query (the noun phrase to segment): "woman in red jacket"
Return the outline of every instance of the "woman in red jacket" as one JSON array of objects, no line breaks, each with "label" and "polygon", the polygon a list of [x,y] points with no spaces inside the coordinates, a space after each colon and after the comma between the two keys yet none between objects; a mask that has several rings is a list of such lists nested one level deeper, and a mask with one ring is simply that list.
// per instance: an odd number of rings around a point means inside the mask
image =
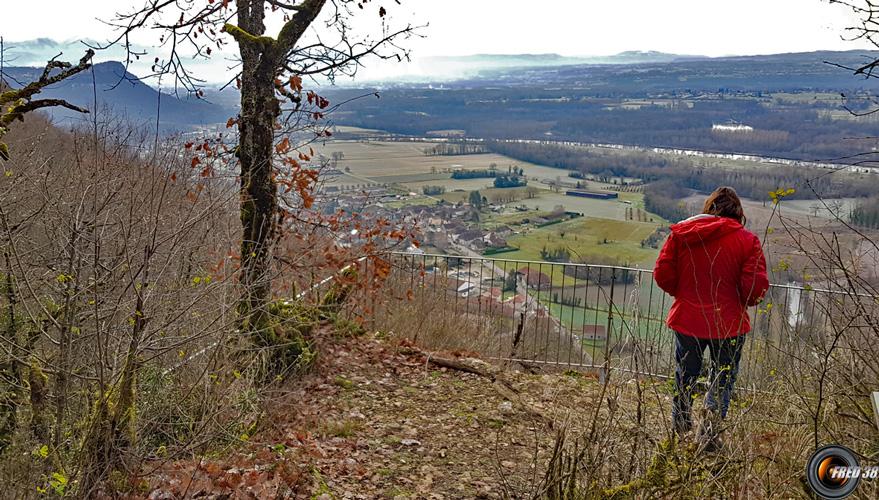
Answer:
[{"label": "woman in red jacket", "polygon": [[710,354],[709,388],[705,404],[710,413],[699,434],[706,448],[716,448],[720,444],[715,427],[718,421],[726,416],[746,334],[751,330],[747,308],[760,302],[768,288],[765,259],[759,239],[743,227],[746,220],[740,200],[732,187],[720,187],[706,199],[703,213],[671,226],[671,234],[663,247],[655,266],[654,278],[659,286],[675,298],[667,319],[667,325],[676,333],[676,386],[672,415],[674,429],[680,436],[692,428],[691,410],[694,385],[702,369],[703,354],[707,346]]}]

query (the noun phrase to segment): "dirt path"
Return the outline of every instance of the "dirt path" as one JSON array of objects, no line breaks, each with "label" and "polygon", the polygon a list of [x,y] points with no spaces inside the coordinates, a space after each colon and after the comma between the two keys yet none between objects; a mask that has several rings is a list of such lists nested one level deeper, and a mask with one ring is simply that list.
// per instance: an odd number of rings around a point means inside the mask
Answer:
[{"label": "dirt path", "polygon": [[506,400],[488,378],[433,366],[418,350],[370,335],[323,347],[316,372],[284,389],[269,407],[265,426],[232,455],[198,464],[179,463],[153,475],[150,482],[151,498],[178,498],[182,495],[225,498],[501,498],[503,491],[527,492],[540,478],[555,432],[531,411],[525,411],[526,406],[558,421],[591,411],[599,386],[593,379],[580,376],[505,374],[521,398],[517,401]]}]

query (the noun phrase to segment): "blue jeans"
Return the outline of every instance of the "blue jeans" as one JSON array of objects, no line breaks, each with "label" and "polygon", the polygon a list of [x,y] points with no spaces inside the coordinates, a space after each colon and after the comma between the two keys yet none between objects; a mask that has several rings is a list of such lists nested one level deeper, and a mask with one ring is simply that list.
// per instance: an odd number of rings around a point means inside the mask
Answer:
[{"label": "blue jeans", "polygon": [[711,363],[708,378],[709,384],[705,402],[706,408],[721,419],[725,418],[729,407],[731,395],[738,371],[741,354],[745,339],[745,335],[727,339],[701,339],[675,332],[676,338],[675,358],[676,362],[675,391],[673,402],[672,419],[675,432],[682,433],[689,431],[692,426],[691,412],[694,386],[702,371],[704,350],[709,349]]}]

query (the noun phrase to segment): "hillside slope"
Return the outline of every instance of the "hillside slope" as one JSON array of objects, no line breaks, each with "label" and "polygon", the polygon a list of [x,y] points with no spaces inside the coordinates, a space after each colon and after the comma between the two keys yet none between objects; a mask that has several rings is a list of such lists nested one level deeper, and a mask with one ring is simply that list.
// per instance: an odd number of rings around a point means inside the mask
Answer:
[{"label": "hillside slope", "polygon": [[[147,123],[154,125],[158,113],[161,125],[166,131],[187,130],[195,126],[224,122],[236,112],[220,105],[186,96],[185,91],[179,96],[162,92],[159,103],[159,92],[141,81],[134,75],[126,71],[125,66],[117,61],[94,64],[94,73],[87,71],[50,87],[39,95],[44,98],[60,98],[92,111],[96,97],[99,110],[107,108],[113,112],[122,114],[137,124]],[[26,67],[5,67],[4,72],[5,79],[14,87],[39,79],[42,68]],[[64,125],[85,119],[78,113],[61,108],[51,108],[50,113],[56,123]]]},{"label": "hillside slope", "polygon": [[[505,370],[494,378],[438,366],[407,341],[395,341],[376,334],[357,338],[324,342],[316,369],[302,380],[277,390],[260,430],[230,453],[160,465],[141,488],[151,498],[209,497],[214,498],[535,498],[548,494],[547,465],[580,453],[579,465],[595,474],[582,478],[576,498],[626,498],[634,496],[689,498],[734,494],[763,498],[766,486],[787,496],[802,494],[799,434],[783,435],[778,427],[761,420],[736,421],[728,449],[720,455],[697,454],[693,442],[670,442],[665,415],[671,396],[664,381],[617,381],[602,386],[595,377],[572,373],[530,374]],[[737,412],[767,415],[775,401],[742,400]],[[444,354],[447,359],[480,369],[489,365]],[[752,466],[760,456],[774,457],[757,472]]]}]

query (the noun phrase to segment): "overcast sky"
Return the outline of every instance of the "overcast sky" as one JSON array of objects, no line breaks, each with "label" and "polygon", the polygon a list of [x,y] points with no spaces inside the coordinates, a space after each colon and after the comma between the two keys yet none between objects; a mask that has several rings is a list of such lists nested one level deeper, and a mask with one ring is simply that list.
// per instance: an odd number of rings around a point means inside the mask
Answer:
[{"label": "overcast sky", "polygon": [[[672,53],[714,56],[760,54],[801,51],[862,49],[870,46],[864,42],[846,42],[844,28],[856,24],[857,19],[849,9],[820,0],[459,0],[401,0],[401,7],[393,0],[373,0],[367,9],[376,10],[386,4],[395,25],[430,23],[423,31],[426,38],[407,43],[416,60],[429,56],[486,53],[556,53],[573,56],[608,55],[630,50],[652,50]],[[38,2],[23,0],[0,0],[0,34],[10,43],[42,38],[67,41],[89,38],[100,40],[111,36],[112,31],[98,19],[110,19],[115,11],[141,4],[143,0],[42,0]],[[410,65],[392,66],[375,64],[365,77],[379,77],[423,71],[423,62]],[[205,71],[211,80],[223,73],[225,64],[221,58]],[[145,33],[139,41],[147,46],[157,38],[156,33]],[[370,19],[357,28],[374,29],[375,14],[367,12]],[[33,63],[25,57],[19,63]]]}]

